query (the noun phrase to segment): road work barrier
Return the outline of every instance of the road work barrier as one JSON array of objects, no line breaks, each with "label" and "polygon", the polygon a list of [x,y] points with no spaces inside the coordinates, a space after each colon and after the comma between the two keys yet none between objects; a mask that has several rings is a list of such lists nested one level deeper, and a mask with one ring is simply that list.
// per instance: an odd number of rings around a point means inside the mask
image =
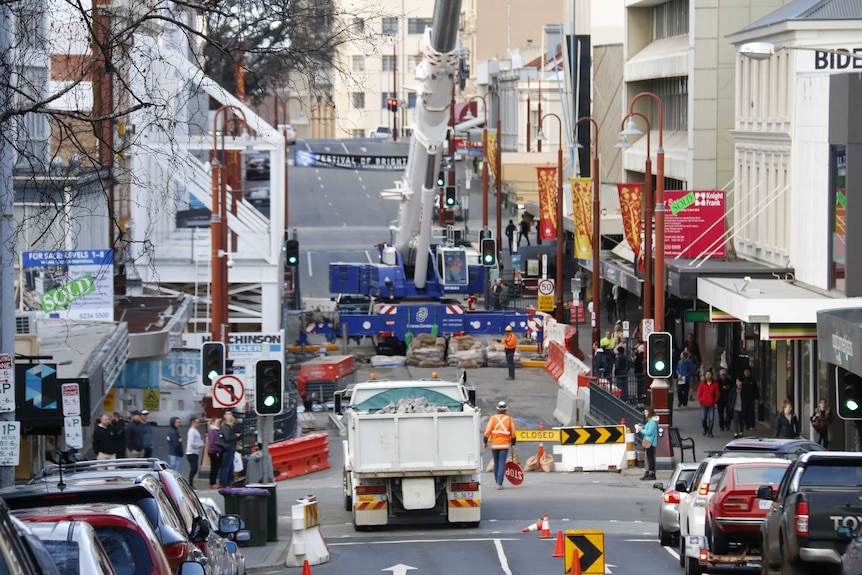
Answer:
[{"label": "road work barrier", "polygon": [[619,471],[627,466],[627,455],[625,439],[625,426],[602,426],[600,427],[576,427],[560,429],[560,444],[553,446],[553,453],[560,456],[560,461],[555,463],[555,470],[564,471]]},{"label": "road work barrier", "polygon": [[330,464],[328,460],[329,451],[328,446],[328,433],[319,433],[304,436],[300,438],[277,442],[269,445],[269,452],[272,458],[272,463],[276,481],[284,480],[290,478],[329,468]]},{"label": "road work barrier", "polygon": [[330,557],[326,542],[320,530],[320,521],[318,511],[318,504],[315,496],[310,495],[302,499],[297,500],[297,504],[292,506],[291,511],[292,535],[285,563],[286,567],[296,567],[308,565],[317,565],[329,561]]}]

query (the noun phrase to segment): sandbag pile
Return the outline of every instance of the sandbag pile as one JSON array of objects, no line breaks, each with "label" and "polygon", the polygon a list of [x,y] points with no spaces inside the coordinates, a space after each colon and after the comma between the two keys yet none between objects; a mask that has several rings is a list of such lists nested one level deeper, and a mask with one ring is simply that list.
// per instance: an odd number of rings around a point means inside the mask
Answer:
[{"label": "sandbag pile", "polygon": [[411,397],[400,399],[397,404],[390,403],[374,413],[380,414],[388,414],[423,413],[450,412],[449,408],[445,406],[440,406],[430,402],[424,397],[417,397],[411,396]]},{"label": "sandbag pile", "polygon": [[[491,367],[506,367],[505,346],[497,340],[494,340],[488,343],[486,354],[487,365]],[[516,367],[521,367],[521,357],[520,350],[515,348],[514,361]]]},{"label": "sandbag pile", "polygon": [[442,337],[437,337],[431,334],[419,334],[413,337],[406,355],[406,365],[410,366],[427,367],[439,367],[445,365],[446,347],[446,340]]},{"label": "sandbag pile", "polygon": [[485,349],[483,344],[480,340],[468,335],[450,337],[449,341],[448,358],[448,365],[456,367],[460,369],[477,368],[485,364]]}]

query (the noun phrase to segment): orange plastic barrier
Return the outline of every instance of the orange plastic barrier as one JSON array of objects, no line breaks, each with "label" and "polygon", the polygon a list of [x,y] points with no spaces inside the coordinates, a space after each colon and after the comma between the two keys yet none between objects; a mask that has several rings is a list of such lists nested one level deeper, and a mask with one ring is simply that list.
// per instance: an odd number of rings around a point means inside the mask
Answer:
[{"label": "orange plastic barrier", "polygon": [[566,350],[559,342],[550,342],[548,346],[548,359],[545,363],[544,369],[548,373],[556,380],[559,381],[563,374],[565,369],[565,358]]},{"label": "orange plastic barrier", "polygon": [[319,433],[305,436],[295,439],[286,440],[269,445],[269,452],[272,458],[275,478],[278,481],[330,468],[328,442],[328,433]]}]

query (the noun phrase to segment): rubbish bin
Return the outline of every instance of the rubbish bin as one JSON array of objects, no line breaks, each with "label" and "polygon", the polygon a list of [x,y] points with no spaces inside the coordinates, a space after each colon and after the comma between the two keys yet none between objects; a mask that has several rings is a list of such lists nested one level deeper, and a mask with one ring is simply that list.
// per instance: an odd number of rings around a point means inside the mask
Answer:
[{"label": "rubbish bin", "polygon": [[[230,488],[220,489],[219,493],[224,496],[226,513],[237,513],[245,523],[246,527],[250,534],[250,540],[244,545],[251,546],[265,546],[267,539],[267,500],[270,494],[266,489],[246,488]],[[231,501],[233,511],[229,511],[229,501]]]},{"label": "rubbish bin", "polygon": [[278,529],[278,515],[276,489],[276,483],[261,483],[259,484],[247,484],[247,488],[263,489],[267,491],[269,495],[267,502],[267,542],[273,542],[278,541],[277,533]]}]

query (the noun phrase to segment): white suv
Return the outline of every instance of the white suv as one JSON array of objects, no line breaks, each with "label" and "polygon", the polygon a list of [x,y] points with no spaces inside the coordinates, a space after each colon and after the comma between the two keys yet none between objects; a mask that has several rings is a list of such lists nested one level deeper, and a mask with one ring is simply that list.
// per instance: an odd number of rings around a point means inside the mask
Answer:
[{"label": "white suv", "polygon": [[392,133],[390,128],[386,126],[379,126],[370,133],[370,138],[381,139],[391,138]]},{"label": "white suv", "polygon": [[680,489],[679,517],[680,535],[680,566],[685,566],[686,548],[686,540],[688,536],[705,537],[706,508],[717,487],[723,473],[732,464],[754,462],[775,462],[775,457],[729,456],[725,453],[712,455],[700,463],[689,485],[688,490]]}]

